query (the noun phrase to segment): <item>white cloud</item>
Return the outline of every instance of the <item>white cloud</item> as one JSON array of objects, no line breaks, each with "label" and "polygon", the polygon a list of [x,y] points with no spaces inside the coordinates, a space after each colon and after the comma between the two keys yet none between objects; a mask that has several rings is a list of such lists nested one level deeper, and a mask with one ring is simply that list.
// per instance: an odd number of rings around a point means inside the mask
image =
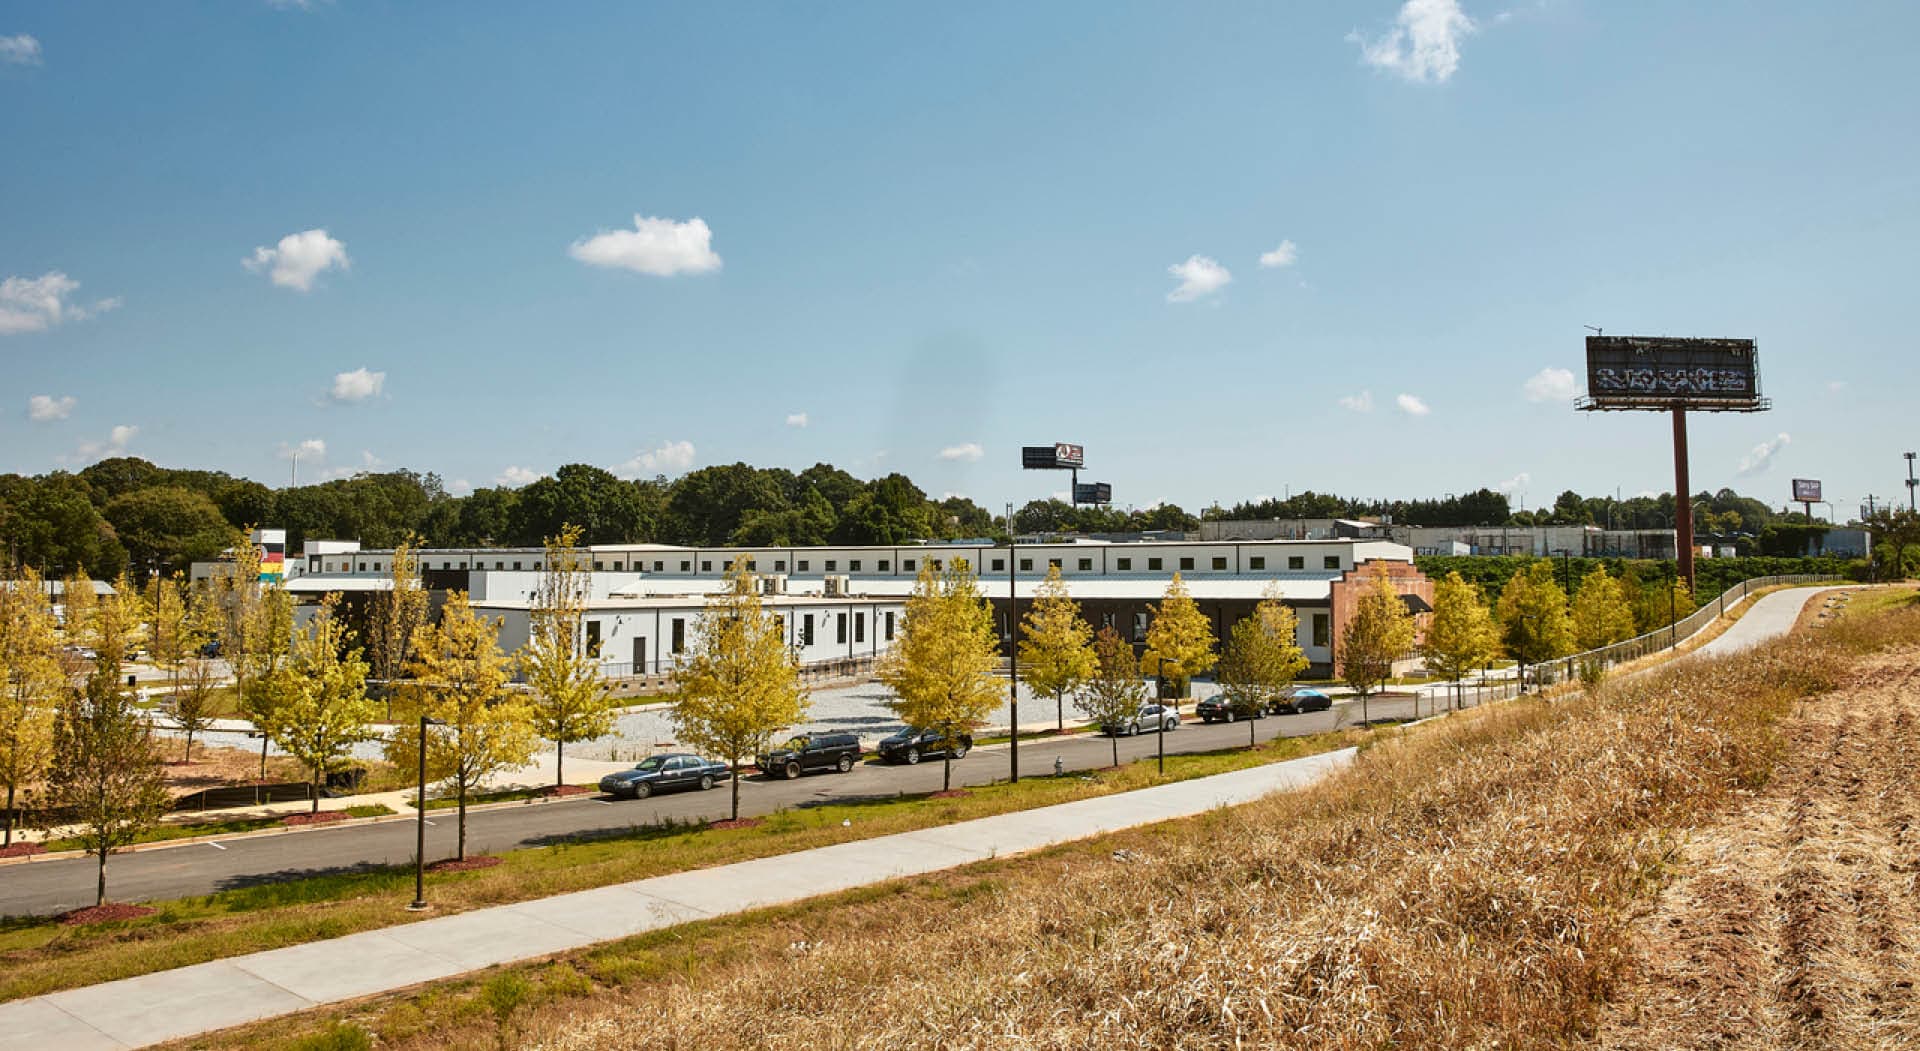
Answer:
[{"label": "white cloud", "polygon": [[981,444],[974,442],[967,442],[942,448],[938,454],[938,458],[944,461],[954,461],[977,462],[983,458],[984,450]]},{"label": "white cloud", "polygon": [[1578,397],[1578,388],[1574,374],[1570,370],[1550,367],[1543,369],[1525,381],[1522,392],[1528,401],[1539,403],[1552,403],[1568,402]]},{"label": "white cloud", "polygon": [[65,419],[69,416],[77,403],[77,398],[70,396],[32,395],[29,400],[28,416],[34,422],[46,422]]},{"label": "white cloud", "polygon": [[278,454],[281,459],[302,459],[310,461],[318,461],[326,456],[326,443],[322,439],[310,438],[293,445],[281,443]]},{"label": "white cloud", "polygon": [[698,217],[683,222],[635,214],[635,229],[603,231],[592,237],[576,241],[568,248],[571,257],[590,265],[626,269],[655,276],[671,276],[682,273],[703,273],[721,269],[723,259],[711,249],[711,229]]},{"label": "white cloud", "polygon": [[1344,396],[1338,399],[1338,403],[1342,408],[1359,413],[1365,413],[1373,410],[1373,401],[1370,390],[1364,390],[1356,394]]},{"label": "white cloud", "polygon": [[1407,393],[1399,393],[1395,400],[1397,408],[1403,413],[1417,417],[1423,417],[1429,414],[1431,410],[1424,400],[1415,395]]},{"label": "white cloud", "polygon": [[694,462],[696,455],[695,446],[689,440],[663,442],[653,450],[638,453],[630,460],[616,468],[616,472],[630,476],[650,476],[660,474],[677,474],[685,472]]},{"label": "white cloud", "polygon": [[1357,32],[1349,34],[1348,39],[1359,44],[1363,63],[1413,82],[1445,82],[1456,72],[1460,59],[1460,41],[1476,29],[1475,23],[1461,10],[1457,0],[1406,0],[1397,14],[1393,28],[1385,36],[1370,41]]},{"label": "white cloud", "polygon": [[39,41],[31,35],[20,34],[11,36],[0,36],[0,63],[23,65],[39,65],[41,61],[42,49]]},{"label": "white cloud", "polygon": [[82,321],[121,306],[119,297],[103,298],[85,306],[70,301],[69,296],[81,285],[60,271],[51,271],[36,278],[10,276],[0,283],[0,335],[42,331],[68,321]]},{"label": "white cloud", "polygon": [[107,439],[103,441],[83,441],[78,448],[80,457],[88,460],[123,454],[134,437],[138,434],[139,427],[131,425],[119,425],[112,428]]},{"label": "white cloud", "polygon": [[452,480],[449,484],[449,492],[454,495],[466,495],[471,493],[473,489],[472,483],[468,479],[462,478]]},{"label": "white cloud", "polygon": [[1744,476],[1761,473],[1768,469],[1777,453],[1791,442],[1789,433],[1781,432],[1773,438],[1758,444],[1741,460],[1736,474]]},{"label": "white cloud", "polygon": [[516,488],[525,486],[543,477],[542,473],[531,469],[518,466],[507,466],[495,479],[495,485]]},{"label": "white cloud", "polygon": [[1182,282],[1166,296],[1169,302],[1187,302],[1202,298],[1216,292],[1231,281],[1231,273],[1212,258],[1194,254],[1186,261],[1169,267],[1167,272]]},{"label": "white cloud", "polygon": [[788,414],[785,420],[786,426],[796,428],[805,428],[809,425],[810,421],[808,413],[804,412],[797,412]]},{"label": "white cloud", "polygon": [[1841,380],[1832,380],[1827,383],[1827,390],[1831,393],[1838,393],[1847,387],[1847,381]]},{"label": "white cloud", "polygon": [[1522,491],[1531,483],[1530,473],[1523,471],[1494,487],[1497,492],[1509,495]]},{"label": "white cloud", "polygon": [[333,401],[347,403],[363,401],[382,394],[387,373],[383,371],[373,371],[362,367],[354,370],[338,373],[334,376],[329,396]]},{"label": "white cloud", "polygon": [[1290,240],[1283,240],[1275,249],[1261,254],[1259,258],[1259,265],[1263,268],[1279,268],[1289,266],[1297,261],[1298,253],[1297,246]]},{"label": "white cloud", "polygon": [[351,266],[343,242],[332,237],[323,229],[316,228],[282,237],[275,248],[257,247],[251,256],[243,260],[243,266],[254,272],[267,271],[273,284],[303,292],[310,291],[317,277],[332,268],[347,269]]}]

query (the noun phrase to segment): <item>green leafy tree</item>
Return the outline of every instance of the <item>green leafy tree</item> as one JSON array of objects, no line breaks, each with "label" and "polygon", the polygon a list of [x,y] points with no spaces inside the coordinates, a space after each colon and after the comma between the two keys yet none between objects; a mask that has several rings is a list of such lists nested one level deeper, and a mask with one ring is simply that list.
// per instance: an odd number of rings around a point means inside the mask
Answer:
[{"label": "green leafy tree", "polygon": [[415,762],[420,746],[420,714],[439,724],[429,727],[425,746],[429,776],[452,787],[458,804],[458,858],[465,859],[468,796],[489,778],[528,763],[537,745],[525,699],[506,690],[509,659],[498,647],[498,623],[474,612],[466,592],[453,592],[436,624],[423,625],[416,633],[409,679],[402,693],[409,717],[396,725],[388,741],[388,760],[403,768]]},{"label": "green leafy tree", "polygon": [[1138,715],[1147,698],[1147,690],[1132,646],[1109,625],[1101,629],[1093,641],[1096,664],[1094,675],[1083,682],[1075,697],[1075,705],[1081,714],[1098,725],[1111,728],[1112,765],[1118,766],[1118,728],[1132,722]]},{"label": "green leafy tree", "polygon": [[310,776],[312,809],[317,814],[326,776],[351,766],[351,748],[374,737],[370,726],[378,713],[377,704],[366,696],[367,665],[351,641],[334,602],[326,602],[294,637],[291,658],[270,674],[260,688],[277,696],[270,709],[274,721],[263,727],[273,742],[307,768]]},{"label": "green leafy tree", "polygon": [[941,732],[943,743],[943,789],[951,789],[951,754],[958,733],[979,723],[1000,704],[1001,688],[993,673],[999,659],[991,609],[979,594],[973,573],[965,559],[956,559],[943,571],[934,571],[929,560],[921,569],[913,593],[907,598],[901,636],[879,662],[877,678],[893,690],[897,698],[889,705],[909,726]]},{"label": "green leafy tree", "polygon": [[1519,662],[1522,683],[1528,665],[1535,665],[1573,653],[1575,638],[1566,596],[1556,579],[1555,568],[1550,559],[1532,562],[1526,571],[1511,578],[1502,590],[1496,609],[1506,651]]},{"label": "green leafy tree", "polygon": [[1337,656],[1343,678],[1362,700],[1363,722],[1369,722],[1368,697],[1392,676],[1394,663],[1413,652],[1416,639],[1416,626],[1412,615],[1394,587],[1386,564],[1376,562],[1370,568],[1366,584],[1358,593],[1354,611],[1343,631]]},{"label": "green leafy tree", "polygon": [[1154,606],[1140,666],[1147,675],[1158,676],[1172,685],[1174,696],[1183,696],[1192,677],[1209,671],[1217,663],[1216,640],[1210,621],[1194,602],[1180,574],[1175,572],[1160,603]]},{"label": "green leafy tree", "polygon": [[1430,669],[1455,684],[1456,709],[1460,681],[1473,670],[1487,666],[1499,655],[1501,642],[1500,634],[1479,587],[1463,579],[1457,571],[1436,582],[1433,612],[1424,639],[1424,654]]},{"label": "green leafy tree", "polygon": [[1092,647],[1093,631],[1082,616],[1079,606],[1070,598],[1058,566],[1051,566],[1023,620],[1020,628],[1025,638],[1018,644],[1022,679],[1037,694],[1055,696],[1057,729],[1064,730],[1064,698],[1095,672],[1095,658]]},{"label": "green leafy tree", "polygon": [[792,653],[786,648],[781,618],[765,607],[748,570],[737,562],[724,593],[709,597],[693,643],[677,677],[681,694],[672,715],[680,740],[699,751],[725,759],[731,769],[731,818],[739,819],[739,772],[746,759],[765,750],[775,732],[805,720],[809,700]]},{"label": "green leafy tree", "polygon": [[378,682],[377,693],[386,700],[389,720],[392,713],[392,698],[396,682],[403,677],[410,662],[414,634],[427,619],[428,596],[422,581],[418,556],[419,537],[410,534],[392,551],[388,588],[374,595],[369,608],[369,652],[372,677]]},{"label": "green leafy tree", "polygon": [[1236,622],[1230,630],[1228,642],[1219,664],[1218,679],[1234,710],[1248,719],[1250,748],[1256,741],[1253,717],[1268,710],[1287,695],[1295,676],[1310,664],[1297,642],[1297,617],[1271,590],[1250,615]]},{"label": "green leafy tree", "polygon": [[26,787],[37,783],[45,772],[52,751],[54,716],[59,700],[68,687],[59,652],[52,607],[41,577],[30,568],[23,568],[0,579],[0,782],[4,783],[6,796],[3,846],[11,844],[17,820],[19,795]]},{"label": "green leafy tree", "polygon": [[586,645],[584,621],[589,589],[588,558],[580,546],[581,528],[567,523],[556,536],[548,538],[541,580],[530,615],[530,640],[517,658],[532,693],[531,707],[534,732],[554,744],[556,756],[555,788],[564,785],[564,745],[599,738],[613,731],[615,714],[609,686],[602,676],[598,651]]},{"label": "green leafy tree", "polygon": [[1600,648],[1635,637],[1635,621],[1631,604],[1619,581],[1607,573],[1604,567],[1596,566],[1582,580],[1572,602],[1571,612],[1577,648],[1582,651]]},{"label": "green leafy tree", "polygon": [[50,813],[59,813],[77,829],[76,836],[85,850],[97,858],[96,906],[106,902],[108,855],[132,842],[163,815],[169,802],[161,762],[152,745],[149,729],[122,674],[127,637],[138,620],[127,611],[123,596],[110,596],[99,602],[94,618],[95,663],[82,691],[68,691],[55,722],[51,771],[47,784]]},{"label": "green leafy tree", "polygon": [[101,511],[126,551],[129,563],[144,572],[151,569],[165,573],[185,570],[191,561],[209,559],[218,553],[226,541],[230,527],[216,504],[205,494],[176,486],[164,486],[130,491],[113,499]]}]

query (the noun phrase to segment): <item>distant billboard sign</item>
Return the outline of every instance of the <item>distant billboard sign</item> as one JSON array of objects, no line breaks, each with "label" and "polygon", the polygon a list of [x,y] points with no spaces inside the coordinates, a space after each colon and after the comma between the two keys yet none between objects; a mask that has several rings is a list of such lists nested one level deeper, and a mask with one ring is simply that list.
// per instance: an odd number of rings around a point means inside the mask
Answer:
[{"label": "distant billboard sign", "polygon": [[1083,446],[1069,443],[1056,443],[1043,446],[1026,446],[1022,448],[1022,467],[1028,469],[1077,469],[1085,466]]},{"label": "distant billboard sign", "polygon": [[1796,479],[1792,480],[1793,501],[1797,502],[1808,503],[1824,502],[1822,481],[1814,479]]},{"label": "distant billboard sign", "polygon": [[1079,483],[1074,486],[1074,504],[1104,505],[1112,503],[1112,486],[1108,483]]},{"label": "distant billboard sign", "polygon": [[1760,394],[1755,343],[1747,339],[1701,339],[1658,337],[1591,336],[1586,339],[1588,396],[1582,407],[1592,409],[1660,410],[1678,407],[1711,411],[1756,411],[1767,407]]}]

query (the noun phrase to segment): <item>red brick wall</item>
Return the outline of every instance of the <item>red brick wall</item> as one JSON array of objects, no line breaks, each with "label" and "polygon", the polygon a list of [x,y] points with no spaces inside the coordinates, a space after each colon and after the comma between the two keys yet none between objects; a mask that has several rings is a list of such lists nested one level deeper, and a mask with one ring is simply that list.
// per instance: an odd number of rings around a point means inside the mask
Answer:
[{"label": "red brick wall", "polygon": [[[1375,564],[1387,566],[1389,578],[1398,594],[1419,596],[1430,609],[1434,599],[1434,583],[1409,562],[1369,560],[1355,565],[1331,585],[1331,620],[1335,667],[1338,667],[1340,641],[1352,616],[1360,589],[1369,586]],[[1430,614],[1416,615],[1416,646],[1422,643]]]}]

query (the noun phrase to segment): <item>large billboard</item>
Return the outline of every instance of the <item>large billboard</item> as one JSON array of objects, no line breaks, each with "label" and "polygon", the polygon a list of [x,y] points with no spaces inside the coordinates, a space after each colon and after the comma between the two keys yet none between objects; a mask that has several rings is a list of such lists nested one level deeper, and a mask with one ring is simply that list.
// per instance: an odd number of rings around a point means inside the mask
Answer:
[{"label": "large billboard", "polygon": [[1792,480],[1793,502],[1811,503],[1824,502],[1822,481],[1815,479],[1803,479],[1797,478]]},{"label": "large billboard", "polygon": [[1083,446],[1069,443],[1056,443],[1044,446],[1026,446],[1022,448],[1022,467],[1028,469],[1077,469],[1085,466]]},{"label": "large billboard", "polygon": [[1078,483],[1073,487],[1074,504],[1104,505],[1112,503],[1112,488],[1110,483]]},{"label": "large billboard", "polygon": [[1679,407],[1709,411],[1755,411],[1767,407],[1759,389],[1756,349],[1753,340],[1652,337],[1589,336],[1586,341],[1588,397],[1581,407],[1591,409],[1666,409]]}]

